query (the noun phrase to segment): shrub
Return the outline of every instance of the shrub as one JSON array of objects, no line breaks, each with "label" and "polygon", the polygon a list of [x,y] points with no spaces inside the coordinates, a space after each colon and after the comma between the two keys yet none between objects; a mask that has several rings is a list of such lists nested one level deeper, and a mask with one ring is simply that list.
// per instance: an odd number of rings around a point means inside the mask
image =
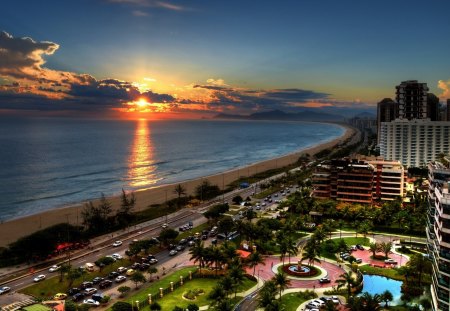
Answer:
[{"label": "shrub", "polygon": [[112,310],[115,311],[132,311],[132,305],[129,303],[128,302],[118,301],[112,306]]}]

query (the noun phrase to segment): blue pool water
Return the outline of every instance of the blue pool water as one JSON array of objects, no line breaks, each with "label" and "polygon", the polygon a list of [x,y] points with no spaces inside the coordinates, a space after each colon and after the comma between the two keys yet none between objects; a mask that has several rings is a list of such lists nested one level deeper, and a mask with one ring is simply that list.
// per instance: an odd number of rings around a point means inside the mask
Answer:
[{"label": "blue pool water", "polygon": [[[390,305],[396,305],[401,303],[400,296],[401,298],[401,288],[402,282],[384,277],[380,276],[372,275],[364,275],[363,277],[364,283],[363,292],[368,292],[373,295],[376,294],[382,294],[386,290],[388,290],[393,294],[394,300],[388,304]],[[382,305],[384,306],[384,302]]]}]

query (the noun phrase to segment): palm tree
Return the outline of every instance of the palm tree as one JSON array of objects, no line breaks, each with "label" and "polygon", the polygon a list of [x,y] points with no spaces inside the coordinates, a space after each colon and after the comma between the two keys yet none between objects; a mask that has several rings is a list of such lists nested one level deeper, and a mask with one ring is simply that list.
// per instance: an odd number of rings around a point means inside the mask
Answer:
[{"label": "palm tree", "polygon": [[369,245],[369,249],[372,253],[373,254],[373,258],[375,259],[376,253],[377,252],[380,250],[380,245],[378,243],[374,242],[375,243],[370,243]]},{"label": "palm tree", "polygon": [[283,266],[284,266],[285,255],[286,255],[288,248],[288,244],[286,240],[281,240],[279,244],[280,254],[280,258],[282,262]]},{"label": "palm tree", "polygon": [[385,255],[385,256],[387,259],[390,252],[391,252],[392,246],[393,245],[392,242],[382,242],[380,245],[380,247],[382,251]]},{"label": "palm tree", "polygon": [[257,264],[261,264],[265,265],[265,263],[264,259],[259,252],[254,252],[252,253],[251,253],[248,259],[248,266],[251,268],[253,268],[253,276],[255,276],[256,268]]},{"label": "palm tree", "polygon": [[349,298],[351,295],[351,291],[353,284],[354,286],[355,281],[351,272],[346,272],[340,275],[340,279],[335,280],[338,284],[338,288],[340,288],[344,286],[345,285],[347,285],[347,293]]},{"label": "palm tree", "polygon": [[389,290],[385,290],[381,295],[381,301],[384,301],[385,303],[385,307],[388,308],[388,303],[393,300],[393,296],[391,292]]},{"label": "palm tree", "polygon": [[180,200],[180,199],[182,195],[186,195],[186,189],[180,184],[179,184],[175,187],[174,192],[174,193],[178,195],[177,204],[179,208]]},{"label": "palm tree", "polygon": [[398,274],[401,275],[405,276],[405,282],[408,283],[408,277],[411,276],[413,271],[412,270],[410,266],[406,265],[397,269]]},{"label": "palm tree", "polygon": [[281,302],[282,292],[283,290],[287,288],[290,284],[290,280],[288,279],[286,274],[282,272],[276,274],[275,275],[272,279],[279,290],[280,300]]},{"label": "palm tree", "polygon": [[266,281],[261,289],[258,301],[258,307],[265,308],[272,303],[272,301],[276,300],[276,298],[277,288],[275,282],[272,280],[268,280],[270,281]]},{"label": "palm tree", "polygon": [[300,261],[301,262],[305,261],[303,260],[308,260],[308,265],[311,266],[316,262],[320,263],[321,262],[319,258],[318,257],[318,248],[311,244],[312,245],[307,245],[305,248],[305,253],[303,253],[303,255]]},{"label": "palm tree", "polygon": [[244,279],[244,273],[241,265],[234,265],[229,271],[229,275],[233,281],[234,285],[235,294],[235,298],[236,298],[238,286],[243,283]]},{"label": "palm tree", "polygon": [[361,310],[368,311],[376,311],[381,309],[380,305],[381,297],[379,294],[371,295],[370,293],[366,292],[364,292],[361,297],[364,303],[364,308]]},{"label": "palm tree", "polygon": [[423,255],[419,254],[415,254],[413,255],[412,255],[408,264],[411,269],[417,273],[418,277],[418,285],[421,286],[422,276],[423,272],[427,270],[430,271],[431,269],[431,262],[424,257]]},{"label": "palm tree", "polygon": [[194,263],[197,263],[198,261],[199,265],[200,272],[201,274],[201,269],[204,267],[205,263],[204,261],[206,252],[205,251],[204,243],[199,241],[189,250],[189,253],[191,256],[190,260],[194,260]]}]

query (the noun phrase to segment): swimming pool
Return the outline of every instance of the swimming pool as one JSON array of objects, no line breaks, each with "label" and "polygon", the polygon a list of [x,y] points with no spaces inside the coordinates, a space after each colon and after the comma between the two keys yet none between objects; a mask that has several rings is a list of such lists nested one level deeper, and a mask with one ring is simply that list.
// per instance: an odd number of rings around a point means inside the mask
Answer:
[{"label": "swimming pool", "polygon": [[394,300],[388,304],[390,305],[396,305],[401,303],[400,296],[401,298],[401,289],[402,281],[393,280],[382,276],[372,275],[364,275],[363,277],[364,283],[363,292],[368,292],[373,295],[376,294],[382,294],[386,290],[388,290],[393,294]]}]

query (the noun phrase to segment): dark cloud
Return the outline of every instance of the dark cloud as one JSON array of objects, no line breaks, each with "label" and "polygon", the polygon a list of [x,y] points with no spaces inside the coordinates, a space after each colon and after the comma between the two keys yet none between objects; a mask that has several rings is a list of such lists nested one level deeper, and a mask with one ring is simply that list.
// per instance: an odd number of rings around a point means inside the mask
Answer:
[{"label": "dark cloud", "polygon": [[32,39],[27,37],[23,38],[15,38],[3,30],[0,34],[0,74],[16,78],[32,78],[41,70],[41,66],[45,63],[43,56],[52,54],[60,47],[56,43],[44,41],[40,42],[37,42]]}]

